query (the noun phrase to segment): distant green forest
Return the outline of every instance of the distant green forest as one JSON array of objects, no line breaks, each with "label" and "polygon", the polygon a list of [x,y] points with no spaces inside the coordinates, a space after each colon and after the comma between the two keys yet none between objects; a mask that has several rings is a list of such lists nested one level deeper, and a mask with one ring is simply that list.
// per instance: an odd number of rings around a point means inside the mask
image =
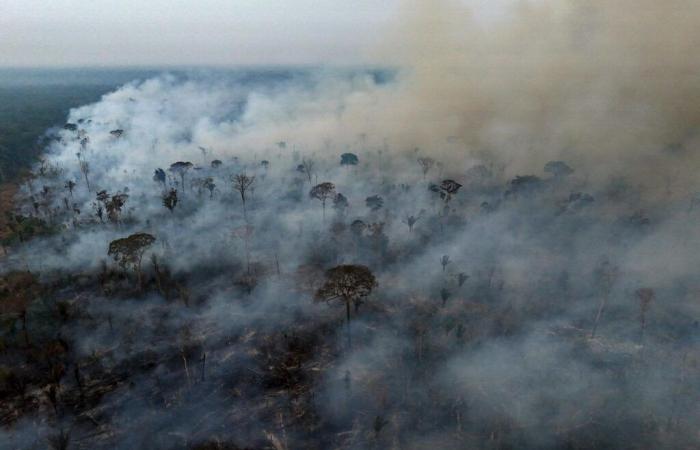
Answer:
[{"label": "distant green forest", "polygon": [[112,89],[112,85],[50,85],[38,86],[25,85],[9,87],[0,86],[0,182],[13,179],[34,162],[46,144],[45,133],[50,127],[63,125],[70,108],[98,100],[102,94]]},{"label": "distant green forest", "polygon": [[64,125],[69,109],[100,100],[101,96],[115,89],[130,80],[147,78],[159,72],[154,69],[97,69],[91,68],[69,69],[18,69],[0,68],[0,182],[14,179],[34,163],[47,143],[45,133],[51,127]]}]

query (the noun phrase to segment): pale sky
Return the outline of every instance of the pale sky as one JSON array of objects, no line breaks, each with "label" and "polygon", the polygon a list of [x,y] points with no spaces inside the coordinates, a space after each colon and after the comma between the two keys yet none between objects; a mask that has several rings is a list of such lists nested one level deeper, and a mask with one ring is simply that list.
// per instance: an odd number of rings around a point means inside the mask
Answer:
[{"label": "pale sky", "polygon": [[[33,66],[196,65],[299,64],[351,64],[372,62],[371,49],[385,39],[385,29],[396,20],[402,0],[0,0],[0,66]],[[461,0],[479,4],[480,9],[493,9],[487,5],[508,0]]]}]

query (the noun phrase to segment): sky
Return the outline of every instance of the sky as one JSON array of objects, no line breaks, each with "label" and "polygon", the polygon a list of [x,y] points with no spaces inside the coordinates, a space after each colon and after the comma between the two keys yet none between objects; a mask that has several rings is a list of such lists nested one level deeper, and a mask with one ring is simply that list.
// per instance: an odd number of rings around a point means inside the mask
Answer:
[{"label": "sky", "polygon": [[[0,0],[0,67],[65,66],[242,65],[311,64],[343,64],[376,63],[375,49],[386,37],[386,31],[396,24],[401,8],[410,7],[410,0],[86,0]],[[452,0],[472,3],[477,9],[490,13],[507,0]]]}]

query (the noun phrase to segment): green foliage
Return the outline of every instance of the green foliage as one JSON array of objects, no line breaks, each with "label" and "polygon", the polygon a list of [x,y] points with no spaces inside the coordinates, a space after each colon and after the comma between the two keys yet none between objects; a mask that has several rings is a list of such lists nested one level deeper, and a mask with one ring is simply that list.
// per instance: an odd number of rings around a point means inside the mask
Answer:
[{"label": "green foliage", "polygon": [[316,292],[316,301],[330,301],[336,299],[341,299],[347,302],[358,302],[362,298],[368,296],[371,292],[378,284],[374,275],[368,267],[361,265],[340,265],[326,271],[326,281],[322,287]]},{"label": "green foliage", "polygon": [[139,269],[142,256],[146,249],[155,241],[155,237],[147,233],[136,233],[124,238],[113,240],[109,245],[108,255],[112,256],[119,264],[123,268],[129,265],[133,266],[137,270]]}]

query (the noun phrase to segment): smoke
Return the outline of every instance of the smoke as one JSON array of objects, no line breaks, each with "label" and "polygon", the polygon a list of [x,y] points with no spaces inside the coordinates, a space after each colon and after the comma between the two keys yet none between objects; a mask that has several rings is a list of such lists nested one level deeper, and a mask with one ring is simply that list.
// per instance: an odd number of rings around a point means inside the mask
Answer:
[{"label": "smoke", "polygon": [[[693,54],[700,37],[700,7],[695,1],[677,0],[664,4],[652,1],[539,1],[515,2],[497,19],[486,21],[471,13],[461,2],[449,1],[407,1],[395,38],[387,45],[402,66],[411,68],[406,83],[389,115],[395,117],[405,144],[438,151],[445,158],[488,153],[509,164],[513,171],[535,171],[550,159],[564,159],[578,166],[603,175],[622,170],[656,183],[663,175],[689,181],[696,158],[700,83],[695,75],[699,64]],[[447,137],[459,138],[460,151],[444,146]]]},{"label": "smoke", "polygon": [[[62,339],[70,344],[59,362],[82,372],[58,381],[63,401],[51,411],[35,378],[27,420],[3,430],[12,446],[41,448],[48,433],[70,428],[76,445],[86,448],[194,448],[205,443],[223,442],[255,448],[560,448],[639,446],[685,448],[695,441],[697,377],[697,268],[700,263],[693,180],[698,83],[692,56],[700,7],[683,0],[594,2],[520,2],[487,21],[456,1],[407,2],[386,46],[397,69],[170,73],[125,85],[94,104],[74,109],[56,138],[18,198],[19,212],[51,224],[53,231],[12,248],[6,270],[30,270],[46,288],[27,314],[33,345]],[[367,264],[380,284],[345,325],[343,308],[311,302],[328,268],[341,264]],[[107,254],[109,241],[143,231],[157,238],[143,260],[144,287],[136,286],[134,271],[118,267]],[[129,195],[117,217],[99,217],[97,191]],[[330,181],[349,203],[346,208],[309,197],[312,186]],[[232,175],[256,176],[245,202],[232,185]],[[437,186],[448,177],[464,185],[448,196]],[[543,172],[549,160],[565,160],[573,170]],[[179,200],[172,212],[164,206],[163,196],[175,188]],[[179,160],[193,163],[183,177],[167,168]],[[14,352],[22,334],[14,328],[3,335]],[[343,152],[357,155],[358,165],[340,165]],[[152,178],[157,168],[165,169],[165,181]]]}]

